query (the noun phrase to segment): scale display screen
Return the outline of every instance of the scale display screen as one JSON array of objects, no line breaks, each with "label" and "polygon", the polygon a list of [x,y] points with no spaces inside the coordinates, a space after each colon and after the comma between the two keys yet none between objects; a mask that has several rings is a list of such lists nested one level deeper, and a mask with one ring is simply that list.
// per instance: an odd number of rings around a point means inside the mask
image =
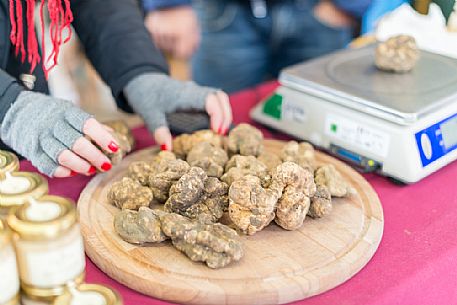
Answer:
[{"label": "scale display screen", "polygon": [[441,130],[443,143],[446,149],[449,149],[457,144],[457,117],[453,117],[453,118],[446,121],[439,125]]},{"label": "scale display screen", "polygon": [[455,114],[420,131],[415,134],[416,141],[419,151],[422,165],[424,167],[438,159],[457,149],[457,114]]}]

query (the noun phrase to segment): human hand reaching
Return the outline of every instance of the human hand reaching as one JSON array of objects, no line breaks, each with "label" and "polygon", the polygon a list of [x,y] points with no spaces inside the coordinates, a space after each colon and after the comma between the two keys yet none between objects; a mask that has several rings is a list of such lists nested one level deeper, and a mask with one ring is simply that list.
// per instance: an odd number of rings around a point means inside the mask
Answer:
[{"label": "human hand reaching", "polygon": [[95,174],[96,170],[106,171],[110,170],[112,166],[109,158],[85,137],[87,137],[94,141],[106,152],[116,152],[120,147],[107,128],[89,115],[69,102],[55,98],[39,93],[27,91],[23,91],[8,111],[1,126],[0,133],[2,140],[14,150],[29,160],[41,172],[51,177],[69,177],[77,174],[90,175]]},{"label": "human hand reaching", "polygon": [[182,59],[186,59],[190,58],[199,45],[200,39],[200,31],[196,15],[191,6],[179,6],[177,7],[169,8],[151,11],[146,15],[145,24],[153,39],[159,49],[170,54],[175,57]]},{"label": "human hand reaching", "polygon": [[205,110],[210,117],[211,128],[215,133],[224,134],[227,132],[232,121],[232,113],[229,99],[226,93],[212,88],[199,86],[192,82],[185,82],[174,80],[165,75],[152,73],[138,76],[129,83],[124,90],[129,103],[136,112],[143,117],[146,125],[153,134],[156,141],[164,150],[172,150],[172,137],[166,119],[166,114],[177,110],[190,109]]}]

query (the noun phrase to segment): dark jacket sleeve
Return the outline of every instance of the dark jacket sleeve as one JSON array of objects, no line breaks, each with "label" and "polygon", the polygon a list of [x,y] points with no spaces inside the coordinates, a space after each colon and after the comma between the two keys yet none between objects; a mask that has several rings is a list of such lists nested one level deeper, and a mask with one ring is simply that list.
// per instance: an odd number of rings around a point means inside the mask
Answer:
[{"label": "dark jacket sleeve", "polygon": [[123,94],[123,89],[130,80],[143,73],[152,72],[168,73],[167,63],[160,51],[155,47],[149,34],[143,24],[143,17],[138,2],[134,0],[73,0],[71,5],[74,16],[73,25],[84,47],[88,57],[105,82],[110,86],[117,103],[120,108],[127,111],[132,111]]},{"label": "dark jacket sleeve", "polygon": [[16,79],[10,75],[5,71],[7,63],[8,58],[9,46],[9,32],[10,30],[8,21],[7,10],[7,1],[0,1],[0,125],[10,107],[14,102],[19,94],[24,88],[18,84]]},{"label": "dark jacket sleeve", "polygon": [[6,114],[10,107],[14,102],[21,91],[26,90],[22,86],[18,84],[17,80],[4,71],[5,70],[0,69],[0,125],[3,120]]},{"label": "dark jacket sleeve", "polygon": [[143,6],[146,12],[147,11],[151,11],[159,9],[166,8],[183,5],[191,5],[191,1],[189,0],[142,0]]}]

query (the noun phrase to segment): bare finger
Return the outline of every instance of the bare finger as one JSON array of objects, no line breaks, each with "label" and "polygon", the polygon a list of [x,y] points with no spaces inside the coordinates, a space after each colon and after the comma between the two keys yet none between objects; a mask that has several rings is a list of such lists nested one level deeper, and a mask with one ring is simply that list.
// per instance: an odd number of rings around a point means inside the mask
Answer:
[{"label": "bare finger", "polygon": [[103,127],[103,125],[93,118],[86,120],[83,129],[83,133],[88,136],[93,140],[104,150],[108,152],[114,153],[119,150],[119,145],[111,133]]},{"label": "bare finger", "polygon": [[168,127],[164,126],[161,126],[154,131],[154,138],[158,145],[160,145],[162,151],[163,150],[172,150],[172,136],[170,131]]},{"label": "bare finger", "polygon": [[81,136],[74,144],[72,148],[73,152],[86,160],[92,165],[103,171],[107,171],[111,169],[112,165],[110,161],[106,155],[105,155],[87,139]]},{"label": "bare finger", "polygon": [[72,171],[86,175],[90,175],[94,173],[95,172],[91,165],[86,161],[81,158],[71,151],[69,150],[64,150],[58,157],[58,163],[62,166]]},{"label": "bare finger", "polygon": [[232,114],[229,98],[227,94],[221,91],[218,91],[217,94],[222,110],[224,119],[223,124],[223,129],[222,134],[226,134],[233,119]]},{"label": "bare finger", "polygon": [[211,129],[219,134],[223,133],[223,120],[224,122],[223,113],[220,104],[216,95],[214,94],[210,94],[207,98],[206,103],[206,107],[205,107],[207,112],[210,117],[211,127]]},{"label": "bare finger", "polygon": [[73,171],[67,168],[62,166],[58,166],[55,170],[53,176],[59,178],[71,177],[77,174]]}]

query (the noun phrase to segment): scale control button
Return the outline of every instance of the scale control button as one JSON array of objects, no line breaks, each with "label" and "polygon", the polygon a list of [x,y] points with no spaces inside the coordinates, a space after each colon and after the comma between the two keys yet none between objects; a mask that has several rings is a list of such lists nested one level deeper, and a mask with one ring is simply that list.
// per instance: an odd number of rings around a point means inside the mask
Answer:
[{"label": "scale control button", "polygon": [[425,157],[429,160],[431,159],[432,155],[432,147],[430,139],[428,135],[424,133],[421,136],[421,146]]}]

